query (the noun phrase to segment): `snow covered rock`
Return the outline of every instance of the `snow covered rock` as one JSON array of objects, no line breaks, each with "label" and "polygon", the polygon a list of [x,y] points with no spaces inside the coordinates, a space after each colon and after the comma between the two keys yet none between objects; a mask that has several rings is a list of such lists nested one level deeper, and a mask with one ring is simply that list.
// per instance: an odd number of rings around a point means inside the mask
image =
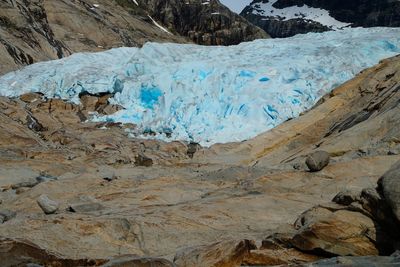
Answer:
[{"label": "snow covered rock", "polygon": [[65,59],[35,64],[0,77],[0,96],[16,96],[31,92],[41,92],[48,97],[62,98],[78,103],[80,94],[85,92],[93,94],[109,92],[115,94],[108,102],[125,108],[109,116],[94,116],[93,120],[132,123],[138,126],[131,134],[139,137],[144,133],[156,133],[156,138],[168,140],[184,140],[196,142],[206,146],[219,142],[240,141],[251,138],[299,114],[312,106],[324,95],[340,84],[355,76],[358,72],[375,64],[380,60],[400,53],[400,29],[382,28],[362,29],[358,28],[319,34],[315,33],[284,39],[259,40],[228,47],[209,47],[193,45],[147,43],[143,48],[121,48],[99,53],[87,53],[75,54]]},{"label": "snow covered rock", "polygon": [[374,27],[379,26],[400,27],[400,2],[391,0],[368,1],[362,0],[347,1],[339,0],[256,0],[251,2],[240,14],[254,24],[262,28],[273,37],[287,37],[302,33],[313,32],[319,32],[340,29],[344,27]]}]

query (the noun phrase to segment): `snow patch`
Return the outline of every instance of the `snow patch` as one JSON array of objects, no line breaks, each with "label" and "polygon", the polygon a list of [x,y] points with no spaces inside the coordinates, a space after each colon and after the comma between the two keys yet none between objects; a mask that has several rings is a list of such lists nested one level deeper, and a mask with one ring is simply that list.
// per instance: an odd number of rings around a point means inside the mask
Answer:
[{"label": "snow patch", "polygon": [[165,28],[159,24],[149,15],[147,16],[151,19],[155,26],[156,26],[163,31],[171,35],[173,34],[170,32]]},{"label": "snow patch", "polygon": [[350,25],[351,24],[341,22],[337,20],[330,16],[329,11],[320,8],[316,8],[310,7],[306,5],[300,6],[292,6],[281,9],[273,8],[273,4],[279,0],[271,0],[266,3],[255,3],[251,4],[253,11],[252,13],[259,16],[268,17],[275,17],[284,21],[292,19],[298,19],[309,20],[317,22],[334,30],[341,29]]}]

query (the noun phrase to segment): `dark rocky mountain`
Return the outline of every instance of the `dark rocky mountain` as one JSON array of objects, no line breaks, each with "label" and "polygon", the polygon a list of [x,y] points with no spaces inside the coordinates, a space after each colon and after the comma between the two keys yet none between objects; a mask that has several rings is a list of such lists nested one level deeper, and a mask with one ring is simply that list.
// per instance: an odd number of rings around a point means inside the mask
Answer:
[{"label": "dark rocky mountain", "polygon": [[390,0],[357,0],[353,1],[337,0],[255,0],[241,12],[242,16],[262,28],[273,37],[287,37],[302,33],[326,31],[342,27],[347,25],[353,27],[372,27],[377,26],[400,27],[400,1]]},{"label": "dark rocky mountain", "polygon": [[179,1],[139,0],[135,1],[127,0],[101,0],[97,1],[79,0],[35,0],[31,1],[17,0],[0,0],[0,74],[4,73],[35,62],[64,57],[76,52],[91,51],[98,51],[123,46],[142,46],[146,41],[169,42],[195,42],[207,45],[229,45],[259,38],[266,38],[267,34],[241,17],[230,11],[215,0],[204,3],[200,0],[194,0],[183,2]]},{"label": "dark rocky mountain", "polygon": [[187,36],[196,43],[206,45],[228,45],[237,44],[243,41],[250,41],[259,38],[266,38],[266,34],[260,29],[252,25],[246,20],[240,16],[232,12],[217,0],[204,1],[192,0],[188,1],[176,0],[146,0],[146,6],[152,16],[160,21],[170,29],[174,29],[179,34],[183,36]]}]

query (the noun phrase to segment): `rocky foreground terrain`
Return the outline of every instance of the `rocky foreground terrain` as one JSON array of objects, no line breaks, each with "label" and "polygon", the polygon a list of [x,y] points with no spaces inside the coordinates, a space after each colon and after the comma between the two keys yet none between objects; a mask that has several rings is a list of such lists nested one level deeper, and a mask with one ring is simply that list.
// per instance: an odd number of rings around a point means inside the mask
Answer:
[{"label": "rocky foreground terrain", "polygon": [[36,0],[32,1],[14,0],[0,0],[0,75],[36,62],[65,57],[73,53],[89,51],[94,52],[122,46],[140,46],[149,41],[186,43],[191,42],[208,45],[230,45],[251,40],[268,37],[265,32],[223,6],[216,0],[209,1],[205,5],[202,0],[175,1],[153,0],[100,0],[96,1],[82,0]]},{"label": "rocky foreground terrain", "polygon": [[47,99],[39,94],[27,94],[15,99],[0,97],[0,261],[2,266],[35,266],[27,263],[51,266],[240,266],[299,265],[317,261],[314,266],[390,264],[400,264],[400,259],[395,252],[399,248],[400,166],[400,57],[395,57],[363,72],[325,97],[312,109],[301,116],[251,140],[202,148],[198,145],[179,142],[166,143],[158,141],[129,138],[127,130],[136,125],[86,122],[92,112],[110,114],[122,108],[108,103],[109,95],[81,94],[81,105],[76,105],[57,99]]}]

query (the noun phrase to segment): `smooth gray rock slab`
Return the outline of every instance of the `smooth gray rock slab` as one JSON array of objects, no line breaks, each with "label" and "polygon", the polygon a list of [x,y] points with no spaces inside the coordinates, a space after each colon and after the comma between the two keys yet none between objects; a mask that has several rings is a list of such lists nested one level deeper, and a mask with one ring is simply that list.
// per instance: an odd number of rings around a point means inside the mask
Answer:
[{"label": "smooth gray rock slab", "polygon": [[90,203],[82,203],[72,204],[68,207],[68,211],[72,212],[81,213],[88,213],[103,210],[104,208],[104,206],[99,203],[92,202],[94,203],[88,202]]}]

